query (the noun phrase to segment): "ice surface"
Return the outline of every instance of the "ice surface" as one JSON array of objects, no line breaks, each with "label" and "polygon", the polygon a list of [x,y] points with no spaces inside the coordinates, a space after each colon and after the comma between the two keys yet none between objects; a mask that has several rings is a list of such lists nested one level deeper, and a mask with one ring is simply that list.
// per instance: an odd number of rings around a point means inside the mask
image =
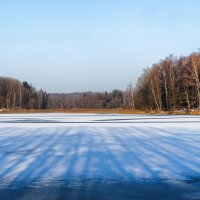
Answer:
[{"label": "ice surface", "polygon": [[200,174],[200,116],[192,116],[126,115],[108,114],[110,115],[97,114],[19,114],[11,115],[0,115],[0,187],[2,188],[19,186],[21,184],[45,185],[61,183],[66,184],[66,180],[71,184],[79,184],[79,182],[87,184],[87,180],[102,180],[108,182],[123,181],[127,182],[148,180],[152,182],[159,180],[174,181],[195,181],[199,182]]}]

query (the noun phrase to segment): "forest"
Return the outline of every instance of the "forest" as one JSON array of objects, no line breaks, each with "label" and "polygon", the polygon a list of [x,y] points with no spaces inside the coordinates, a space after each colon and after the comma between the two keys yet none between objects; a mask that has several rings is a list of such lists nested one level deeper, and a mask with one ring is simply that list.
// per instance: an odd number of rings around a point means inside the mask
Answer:
[{"label": "forest", "polygon": [[0,77],[0,106],[1,110],[20,109],[103,109],[122,108],[142,110],[167,111],[183,110],[200,109],[200,52],[195,52],[187,56],[182,56],[178,58],[172,55],[171,55],[147,68],[144,69],[136,84],[137,85],[128,84],[126,90],[122,91],[117,89],[110,92],[91,92],[67,94],[55,93],[48,93],[42,89],[38,90],[36,88],[26,81],[22,82],[13,78],[4,77]]}]

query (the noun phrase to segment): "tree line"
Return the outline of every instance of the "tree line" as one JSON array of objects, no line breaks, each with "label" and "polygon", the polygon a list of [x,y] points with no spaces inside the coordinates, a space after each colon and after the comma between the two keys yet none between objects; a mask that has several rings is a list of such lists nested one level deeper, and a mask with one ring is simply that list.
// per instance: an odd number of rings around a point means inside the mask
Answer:
[{"label": "tree line", "polygon": [[159,62],[154,64],[150,67],[144,69],[135,86],[129,83],[125,91],[117,90],[117,89],[110,92],[95,92],[77,93],[72,95],[66,94],[49,94],[41,89],[42,90],[37,90],[30,84],[26,81],[22,82],[12,78],[0,77],[0,108],[9,109],[102,109],[123,108],[143,110],[152,110],[163,111],[200,109],[200,52],[196,52],[184,57],[182,56],[178,58],[171,55],[167,57]]},{"label": "tree line", "polygon": [[43,109],[47,108],[48,96],[48,95],[45,91],[41,90],[38,91],[30,84],[27,81],[21,82],[18,80],[12,78],[4,77],[0,77],[0,108],[3,109]]},{"label": "tree line", "polygon": [[119,90],[115,90],[109,93],[107,92],[103,93],[97,92],[81,93],[75,97],[70,97],[66,94],[61,94],[53,95],[49,94],[41,89],[37,91],[33,86],[26,81],[22,82],[18,80],[12,78],[4,77],[0,77],[0,108],[3,109],[62,109],[92,109],[98,108],[96,109],[107,108],[117,108],[122,107],[123,103],[123,92]]},{"label": "tree line", "polygon": [[50,95],[49,103],[49,107],[55,109],[60,109],[58,108],[67,109],[106,109],[119,108],[123,107],[123,92],[120,90],[114,90],[111,92],[93,92],[81,93],[77,96],[73,97],[73,94],[70,98],[69,96],[64,94],[60,95],[57,95],[53,97]]},{"label": "tree line", "polygon": [[154,64],[150,67],[145,68],[142,75],[141,75],[135,88],[135,97],[137,100],[137,106],[139,109],[160,110],[168,110],[166,111],[175,110],[179,110],[186,109],[184,110],[199,109],[200,107],[200,53],[196,52],[184,57],[180,57],[178,58],[171,55],[162,60],[158,63]]}]

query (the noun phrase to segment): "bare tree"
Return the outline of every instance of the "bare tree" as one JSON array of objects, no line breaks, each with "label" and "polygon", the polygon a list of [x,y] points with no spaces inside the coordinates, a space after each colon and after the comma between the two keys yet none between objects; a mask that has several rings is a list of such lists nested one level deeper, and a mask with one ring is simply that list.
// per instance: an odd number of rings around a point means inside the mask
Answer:
[{"label": "bare tree", "polygon": [[129,107],[133,109],[134,111],[135,109],[135,104],[134,93],[134,89],[132,83],[130,82],[127,87],[126,92],[127,99]]}]

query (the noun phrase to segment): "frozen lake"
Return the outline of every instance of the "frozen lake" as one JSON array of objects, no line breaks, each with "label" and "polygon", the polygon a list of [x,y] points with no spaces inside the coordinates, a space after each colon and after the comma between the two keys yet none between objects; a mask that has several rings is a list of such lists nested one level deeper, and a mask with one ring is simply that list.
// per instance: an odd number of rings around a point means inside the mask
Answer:
[{"label": "frozen lake", "polygon": [[95,114],[3,114],[0,117],[0,199],[31,199],[73,199],[105,199],[200,199],[200,116],[140,115]]}]

